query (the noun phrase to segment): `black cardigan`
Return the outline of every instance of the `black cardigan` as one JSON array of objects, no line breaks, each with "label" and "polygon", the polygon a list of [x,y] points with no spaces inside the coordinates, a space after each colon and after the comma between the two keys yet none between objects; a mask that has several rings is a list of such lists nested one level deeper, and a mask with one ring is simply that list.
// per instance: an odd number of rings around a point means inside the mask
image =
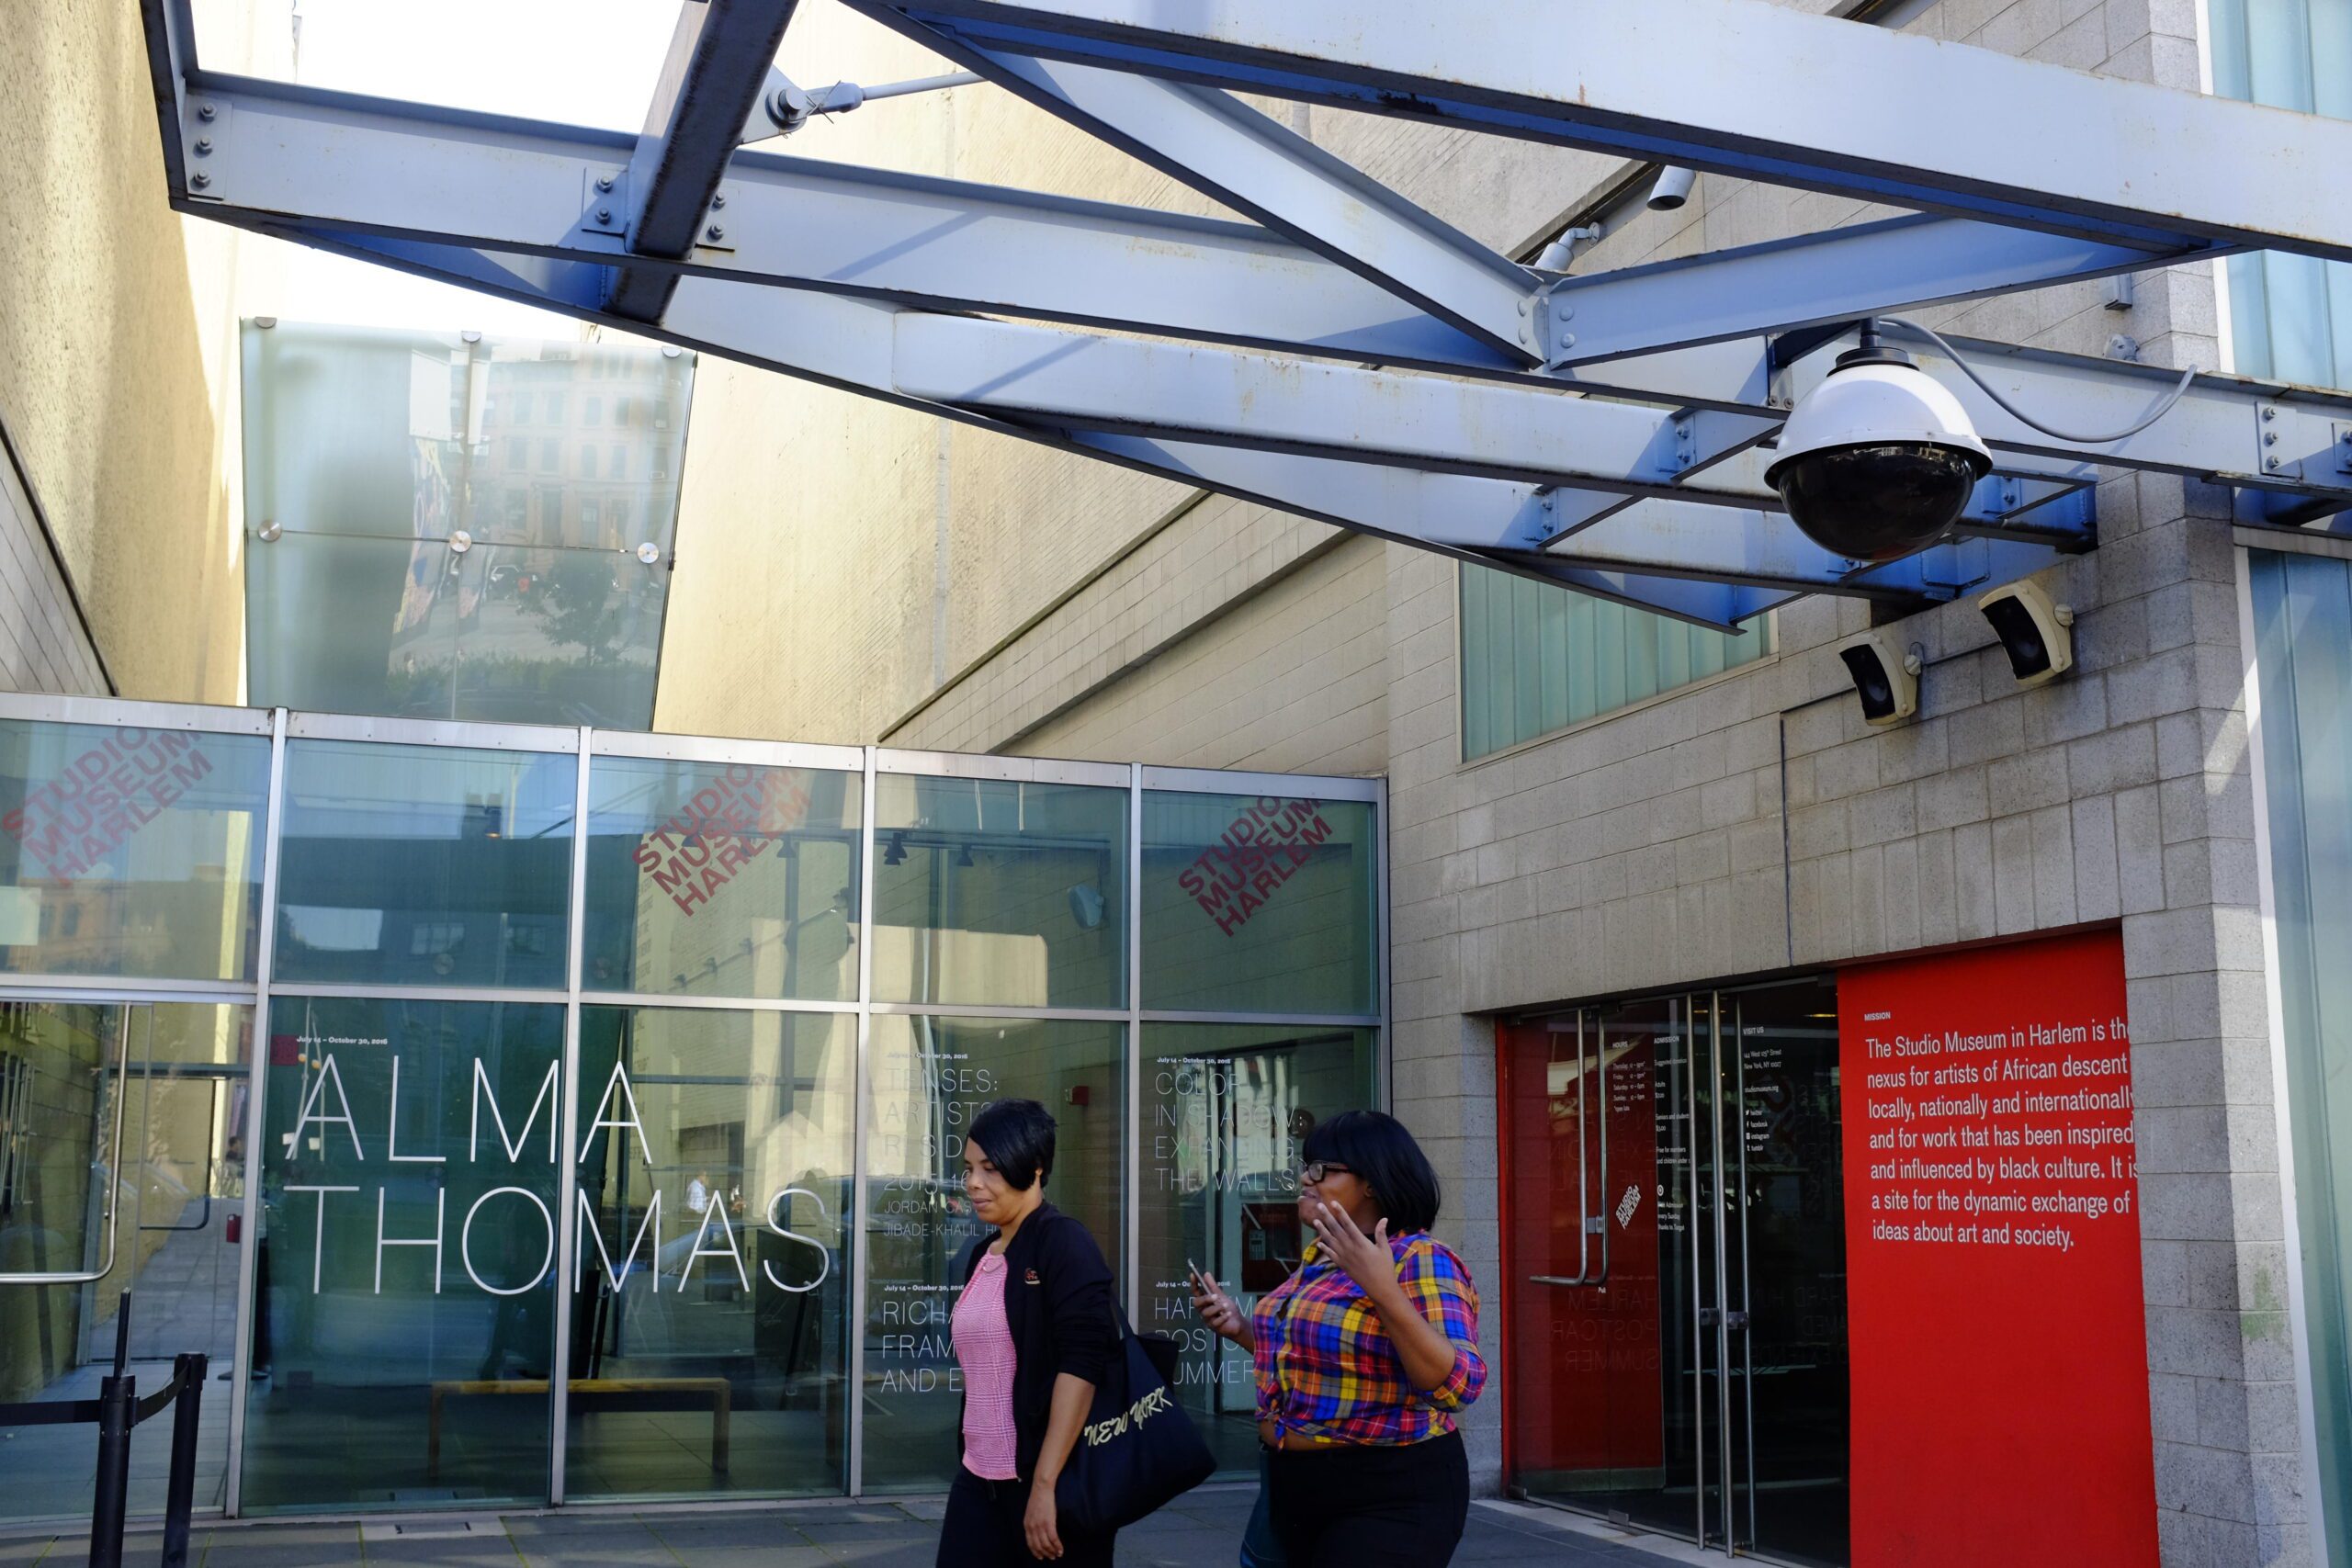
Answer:
[{"label": "black cardigan", "polygon": [[[1085,1224],[1047,1203],[1025,1219],[1006,1249],[1005,1311],[1016,1358],[1013,1393],[1017,1472],[1023,1479],[1033,1479],[1050,1419],[1054,1383],[1062,1372],[1099,1385],[1120,1342],[1113,1274]],[[984,1250],[997,1239],[992,1233],[974,1244],[964,1258],[961,1280],[967,1284]]]}]

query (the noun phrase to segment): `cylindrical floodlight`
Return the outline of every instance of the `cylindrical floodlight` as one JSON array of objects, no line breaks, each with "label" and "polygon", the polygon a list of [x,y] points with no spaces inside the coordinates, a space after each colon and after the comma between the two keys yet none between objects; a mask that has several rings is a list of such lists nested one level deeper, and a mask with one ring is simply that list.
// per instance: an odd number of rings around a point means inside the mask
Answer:
[{"label": "cylindrical floodlight", "polygon": [[1646,198],[1645,206],[1653,211],[1669,211],[1683,208],[1691,194],[1695,181],[1695,172],[1688,167],[1668,164],[1661,167]]}]

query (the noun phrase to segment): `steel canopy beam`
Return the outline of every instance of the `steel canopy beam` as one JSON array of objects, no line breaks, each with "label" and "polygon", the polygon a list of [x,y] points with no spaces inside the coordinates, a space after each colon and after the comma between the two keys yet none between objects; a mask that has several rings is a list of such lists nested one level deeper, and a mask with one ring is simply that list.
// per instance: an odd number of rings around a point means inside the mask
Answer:
[{"label": "steel canopy beam", "polygon": [[2232,254],[2231,246],[2199,246],[2168,254],[1968,220],[1917,215],[1564,279],[1547,293],[1544,313],[1549,360],[1558,364],[1584,364],[1802,327],[1851,322],[1864,316],[2147,269],[2201,256]]},{"label": "steel canopy beam", "polygon": [[[1336,459],[1321,459],[1112,433],[1035,425],[909,396],[893,386],[894,339],[909,313],[864,300],[684,276],[662,322],[644,330],[656,339],[1244,499],[1703,626],[1726,629],[1822,584],[1793,581],[1775,587],[1690,580],[1566,560],[1545,560],[1529,547],[1544,511],[1532,487]],[[504,255],[369,235],[282,230],[254,222],[255,230],[587,320],[602,320],[595,289],[598,268],[543,257]]]},{"label": "steel canopy beam", "polygon": [[[685,0],[628,173],[628,248],[645,256],[672,259],[684,256],[701,239],[720,239],[724,232],[706,233],[706,216],[751,112],[758,101],[797,0]],[[615,279],[607,307],[614,314],[641,321],[658,321],[676,283],[673,272],[625,266]]]},{"label": "steel canopy beam", "polygon": [[[641,260],[634,270],[696,271],[951,310],[974,310],[1455,372],[1773,420],[1828,367],[1835,341],[1782,371],[1762,335],[1577,367],[1549,378],[1511,367],[1498,351],[1414,310],[1338,265],[1254,227],[746,152],[726,173],[732,249],[699,247],[679,262]],[[254,225],[380,234],[458,248],[536,254],[609,268],[623,263],[625,214],[594,182],[625,174],[635,143],[626,134],[566,128],[208,74],[194,99],[171,104],[167,150],[205,140],[207,155],[185,161],[202,186],[177,193],[184,209]],[[2352,398],[2229,377],[2200,377],[2186,407],[2120,446],[2076,446],[2030,430],[1983,399],[1942,355],[1921,349],[1922,367],[1959,394],[2007,468],[2030,456],[2146,468],[2335,496],[2352,489],[2352,476],[2320,459],[2338,425],[2352,423]],[[1973,363],[1997,368],[2024,404],[2064,423],[2113,427],[2138,414],[2170,381],[2164,372],[2114,361],[1962,341]],[[1773,295],[1760,266],[1801,278],[1846,244],[1981,226],[1903,219],[1721,262],[1719,300],[1758,301],[1758,315],[1813,310],[1819,301]],[[1681,272],[1641,270],[1577,281],[1587,325],[1603,299],[1679,289]],[[1740,302],[1703,315],[1702,296],[1683,296],[1674,334],[1712,333]]]},{"label": "steel canopy beam", "polygon": [[[1656,410],[1486,383],[1387,375],[1350,366],[1307,363],[1244,352],[1089,335],[1038,327],[910,312],[900,317],[894,338],[893,387],[906,396],[1033,423],[1132,431],[1157,436],[1633,493],[1672,488],[1687,466],[1674,420]],[[1704,473],[1682,492],[1718,490]],[[1736,491],[1741,505],[1756,492]]]},{"label": "steel canopy beam", "polygon": [[891,25],[928,28],[969,48],[1082,62],[1148,74],[1464,126],[1901,205],[2164,250],[2211,242],[2352,260],[2352,210],[2336,195],[2331,172],[2352,165],[2352,124],[2110,78],[1750,0],[1586,0],[1567,9],[1550,0],[1481,0],[1470,8],[1308,0],[850,0]]},{"label": "steel canopy beam", "polygon": [[[1491,375],[1521,373],[1524,365],[1278,234],[1249,224],[767,153],[740,152],[721,180],[726,245],[695,247],[677,260],[643,258],[631,270],[685,271],[952,310],[959,309]],[[222,219],[243,213],[336,230],[614,265],[624,260],[622,193],[634,142],[623,133],[463,114],[247,78],[209,77],[198,100],[210,110],[204,210]],[[456,176],[426,182],[413,172],[438,167]]]},{"label": "steel canopy beam", "polygon": [[[1380,283],[1264,230],[754,156],[688,155],[718,113],[684,111],[695,49],[670,88],[664,134],[651,141],[243,84],[198,73],[174,42],[175,0],[147,0],[150,43],[175,207],[598,321],[616,319],[607,289],[616,270],[669,279],[651,336],[947,418],[1711,626],[1731,626],[1800,592],[1929,600],[2031,570],[2088,539],[2087,494],[2016,514],[2080,481],[2065,466],[2110,456],[2027,431],[1924,352],[1926,368],[1954,385],[2018,478],[1986,482],[1971,525],[1986,531],[1880,568],[1831,557],[1798,536],[1761,487],[1759,440],[1828,366],[1826,346],[1784,367],[1763,334],[1681,346],[1545,378],[1492,342],[1395,301],[1387,266]],[[2352,487],[2329,439],[2352,429],[2352,400],[2225,378],[2200,378],[2180,414],[2114,450],[2114,462],[2255,482],[2323,502]],[[2106,425],[2138,414],[2171,378],[2145,368],[1983,344],[1987,375],[2063,423]],[[1756,281],[1760,312],[1824,311],[1783,247],[1741,254],[1718,275],[1724,292]],[[711,217],[690,166],[703,167],[746,226],[661,257],[641,249],[647,215]],[[899,303],[1052,317],[1170,335],[1267,341],[1276,353],[1198,348],[898,309]],[[2014,271],[2129,264],[2100,243],[2004,252]],[[1302,361],[1303,354],[1406,364],[1411,352],[1475,381]],[[1911,229],[1882,225],[1816,239],[1828,257]],[[1920,254],[1910,284],[1961,276],[1951,258]],[[1064,243],[1099,278],[1037,264]],[[1675,285],[1653,271],[1622,279],[1626,297]],[[970,246],[978,282],[956,284],[967,233],[991,236]],[[1629,407],[1577,392],[1612,393],[1667,408]],[[1166,290],[1168,299],[1121,302],[1139,286]],[[1558,539],[1571,510],[1589,526]],[[1712,317],[1669,330],[1724,330]]]},{"label": "steel canopy beam", "polygon": [[[2048,546],[2015,540],[1956,542],[1877,569],[1832,556],[1803,539],[1782,515],[1716,504],[1646,499],[1616,514],[1601,531],[1551,554],[1534,548],[1551,517],[1550,495],[1527,483],[1107,431],[1044,426],[910,397],[893,385],[899,335],[933,320],[953,327],[985,324],[917,316],[865,301],[685,276],[656,336],[699,350],[1157,475],[1706,626],[1727,629],[1805,592],[1924,603],[2037,570],[2058,558]],[[600,267],[556,259],[469,251],[368,235],[276,230],[256,223],[260,231],[589,319],[598,318]]]},{"label": "steel canopy beam", "polygon": [[1092,67],[969,50],[918,29],[922,39],[1037,106],[1375,283],[1524,366],[1543,361],[1532,310],[1540,277],[1260,112],[1221,91]]}]

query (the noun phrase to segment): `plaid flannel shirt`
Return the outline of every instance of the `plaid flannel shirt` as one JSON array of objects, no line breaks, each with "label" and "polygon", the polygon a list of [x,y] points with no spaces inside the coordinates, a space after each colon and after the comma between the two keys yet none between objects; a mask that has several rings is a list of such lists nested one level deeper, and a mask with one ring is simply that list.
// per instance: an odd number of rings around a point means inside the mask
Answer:
[{"label": "plaid flannel shirt", "polygon": [[1467,1269],[1457,1256],[1425,1232],[1390,1237],[1389,1245],[1406,1296],[1454,1346],[1454,1364],[1445,1379],[1427,1392],[1412,1387],[1390,1335],[1362,1290],[1343,1269],[1321,1258],[1319,1244],[1309,1244],[1296,1274],[1259,1301],[1253,1311],[1258,1415],[1283,1431],[1361,1445],[1404,1445],[1442,1436],[1455,1429],[1453,1415],[1477,1399],[1488,1371],[1476,1346],[1478,1297]]}]

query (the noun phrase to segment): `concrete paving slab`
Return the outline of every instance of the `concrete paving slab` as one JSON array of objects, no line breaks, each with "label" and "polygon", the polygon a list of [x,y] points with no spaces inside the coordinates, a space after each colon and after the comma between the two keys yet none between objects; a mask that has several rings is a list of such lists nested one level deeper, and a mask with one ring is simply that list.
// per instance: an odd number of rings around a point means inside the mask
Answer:
[{"label": "concrete paving slab", "polygon": [[[308,1521],[198,1528],[191,1560],[199,1568],[934,1568],[941,1499],[910,1498],[876,1502],[582,1514],[475,1515],[473,1534],[427,1532],[364,1541],[359,1524]],[[1471,1566],[1509,1562],[1522,1568],[1724,1568],[1724,1556],[1549,1509],[1483,1499],[1475,1505],[1457,1562]],[[1193,1495],[1121,1537],[1120,1568],[1232,1568],[1256,1494],[1237,1489]],[[85,1536],[0,1537],[0,1568],[82,1568],[87,1558]],[[160,1553],[160,1537],[142,1529],[126,1540],[125,1562],[153,1562]]]}]

